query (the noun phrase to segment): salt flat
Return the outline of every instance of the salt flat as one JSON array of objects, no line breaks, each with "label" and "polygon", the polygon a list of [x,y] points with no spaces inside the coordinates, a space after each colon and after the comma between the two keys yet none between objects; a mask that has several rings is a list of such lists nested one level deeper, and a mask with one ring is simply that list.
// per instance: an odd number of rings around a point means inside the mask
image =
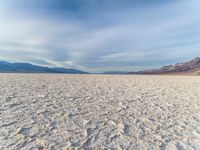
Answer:
[{"label": "salt flat", "polygon": [[0,149],[5,150],[54,149],[56,150],[63,149],[77,148],[89,150],[96,149],[106,149],[117,150],[123,149],[144,150],[148,149],[155,150],[159,149],[168,150],[193,150],[191,149],[200,150],[200,77],[190,76],[147,76],[119,75],[61,75],[39,74],[0,74]]}]

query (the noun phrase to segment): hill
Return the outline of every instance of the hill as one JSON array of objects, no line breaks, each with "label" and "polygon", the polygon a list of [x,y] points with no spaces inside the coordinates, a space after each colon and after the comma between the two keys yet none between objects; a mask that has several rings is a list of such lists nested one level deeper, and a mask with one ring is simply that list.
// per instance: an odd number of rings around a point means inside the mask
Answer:
[{"label": "hill", "polygon": [[115,74],[127,74],[129,72],[119,71],[108,71],[106,72],[101,73],[104,74],[112,74],[110,75]]},{"label": "hill", "polygon": [[178,63],[174,65],[170,65],[162,67],[158,69],[147,70],[143,71],[133,72],[129,72],[129,74],[191,74],[196,75],[200,74],[200,58],[198,57],[195,58],[187,62]]},{"label": "hill", "polygon": [[47,67],[35,65],[28,63],[12,63],[4,61],[0,61],[0,72],[3,73],[55,73],[72,74],[89,74],[86,72],[74,69],[59,68],[55,67]]}]

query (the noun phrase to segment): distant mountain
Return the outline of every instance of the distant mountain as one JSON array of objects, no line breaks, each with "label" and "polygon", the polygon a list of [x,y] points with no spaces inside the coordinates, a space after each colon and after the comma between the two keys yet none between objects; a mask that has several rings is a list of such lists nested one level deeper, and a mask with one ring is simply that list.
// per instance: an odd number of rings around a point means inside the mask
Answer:
[{"label": "distant mountain", "polygon": [[127,74],[129,72],[117,71],[108,71],[106,72],[101,73],[103,74]]},{"label": "distant mountain", "polygon": [[0,72],[3,73],[55,73],[72,74],[87,74],[89,73],[78,70],[72,69],[61,68],[45,67],[31,64],[27,63],[12,63],[4,61],[0,61]]},{"label": "distant mountain", "polygon": [[200,58],[198,57],[195,58],[191,60],[191,61],[179,63],[174,65],[165,66],[159,69],[155,69],[143,71],[133,72],[129,72],[129,74],[183,74],[187,73],[192,74],[200,74]]}]

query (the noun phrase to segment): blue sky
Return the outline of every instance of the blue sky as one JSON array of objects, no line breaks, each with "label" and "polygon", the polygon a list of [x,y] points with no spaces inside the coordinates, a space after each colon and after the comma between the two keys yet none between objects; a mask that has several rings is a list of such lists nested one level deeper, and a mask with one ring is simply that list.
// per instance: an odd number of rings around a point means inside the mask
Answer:
[{"label": "blue sky", "polygon": [[154,68],[187,60],[200,55],[200,1],[198,0],[111,0],[0,0],[0,59],[11,61],[15,61],[28,62],[41,65],[50,66],[55,66],[79,69],[92,72],[113,71],[130,71]]}]

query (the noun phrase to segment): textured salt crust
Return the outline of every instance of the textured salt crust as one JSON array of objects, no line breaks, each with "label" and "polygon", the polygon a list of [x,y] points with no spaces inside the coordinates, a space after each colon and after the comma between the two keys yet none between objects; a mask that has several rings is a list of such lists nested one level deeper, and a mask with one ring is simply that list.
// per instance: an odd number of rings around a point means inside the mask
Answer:
[{"label": "textured salt crust", "polygon": [[57,150],[62,149],[79,148],[88,150],[97,149],[107,149],[116,150],[125,149],[144,150],[148,149],[155,150],[159,149],[164,150],[184,150],[200,149],[200,77],[174,76],[133,76],[124,75],[120,76],[116,75],[71,75],[29,74],[0,74],[0,150],[6,150],[53,149]]}]

